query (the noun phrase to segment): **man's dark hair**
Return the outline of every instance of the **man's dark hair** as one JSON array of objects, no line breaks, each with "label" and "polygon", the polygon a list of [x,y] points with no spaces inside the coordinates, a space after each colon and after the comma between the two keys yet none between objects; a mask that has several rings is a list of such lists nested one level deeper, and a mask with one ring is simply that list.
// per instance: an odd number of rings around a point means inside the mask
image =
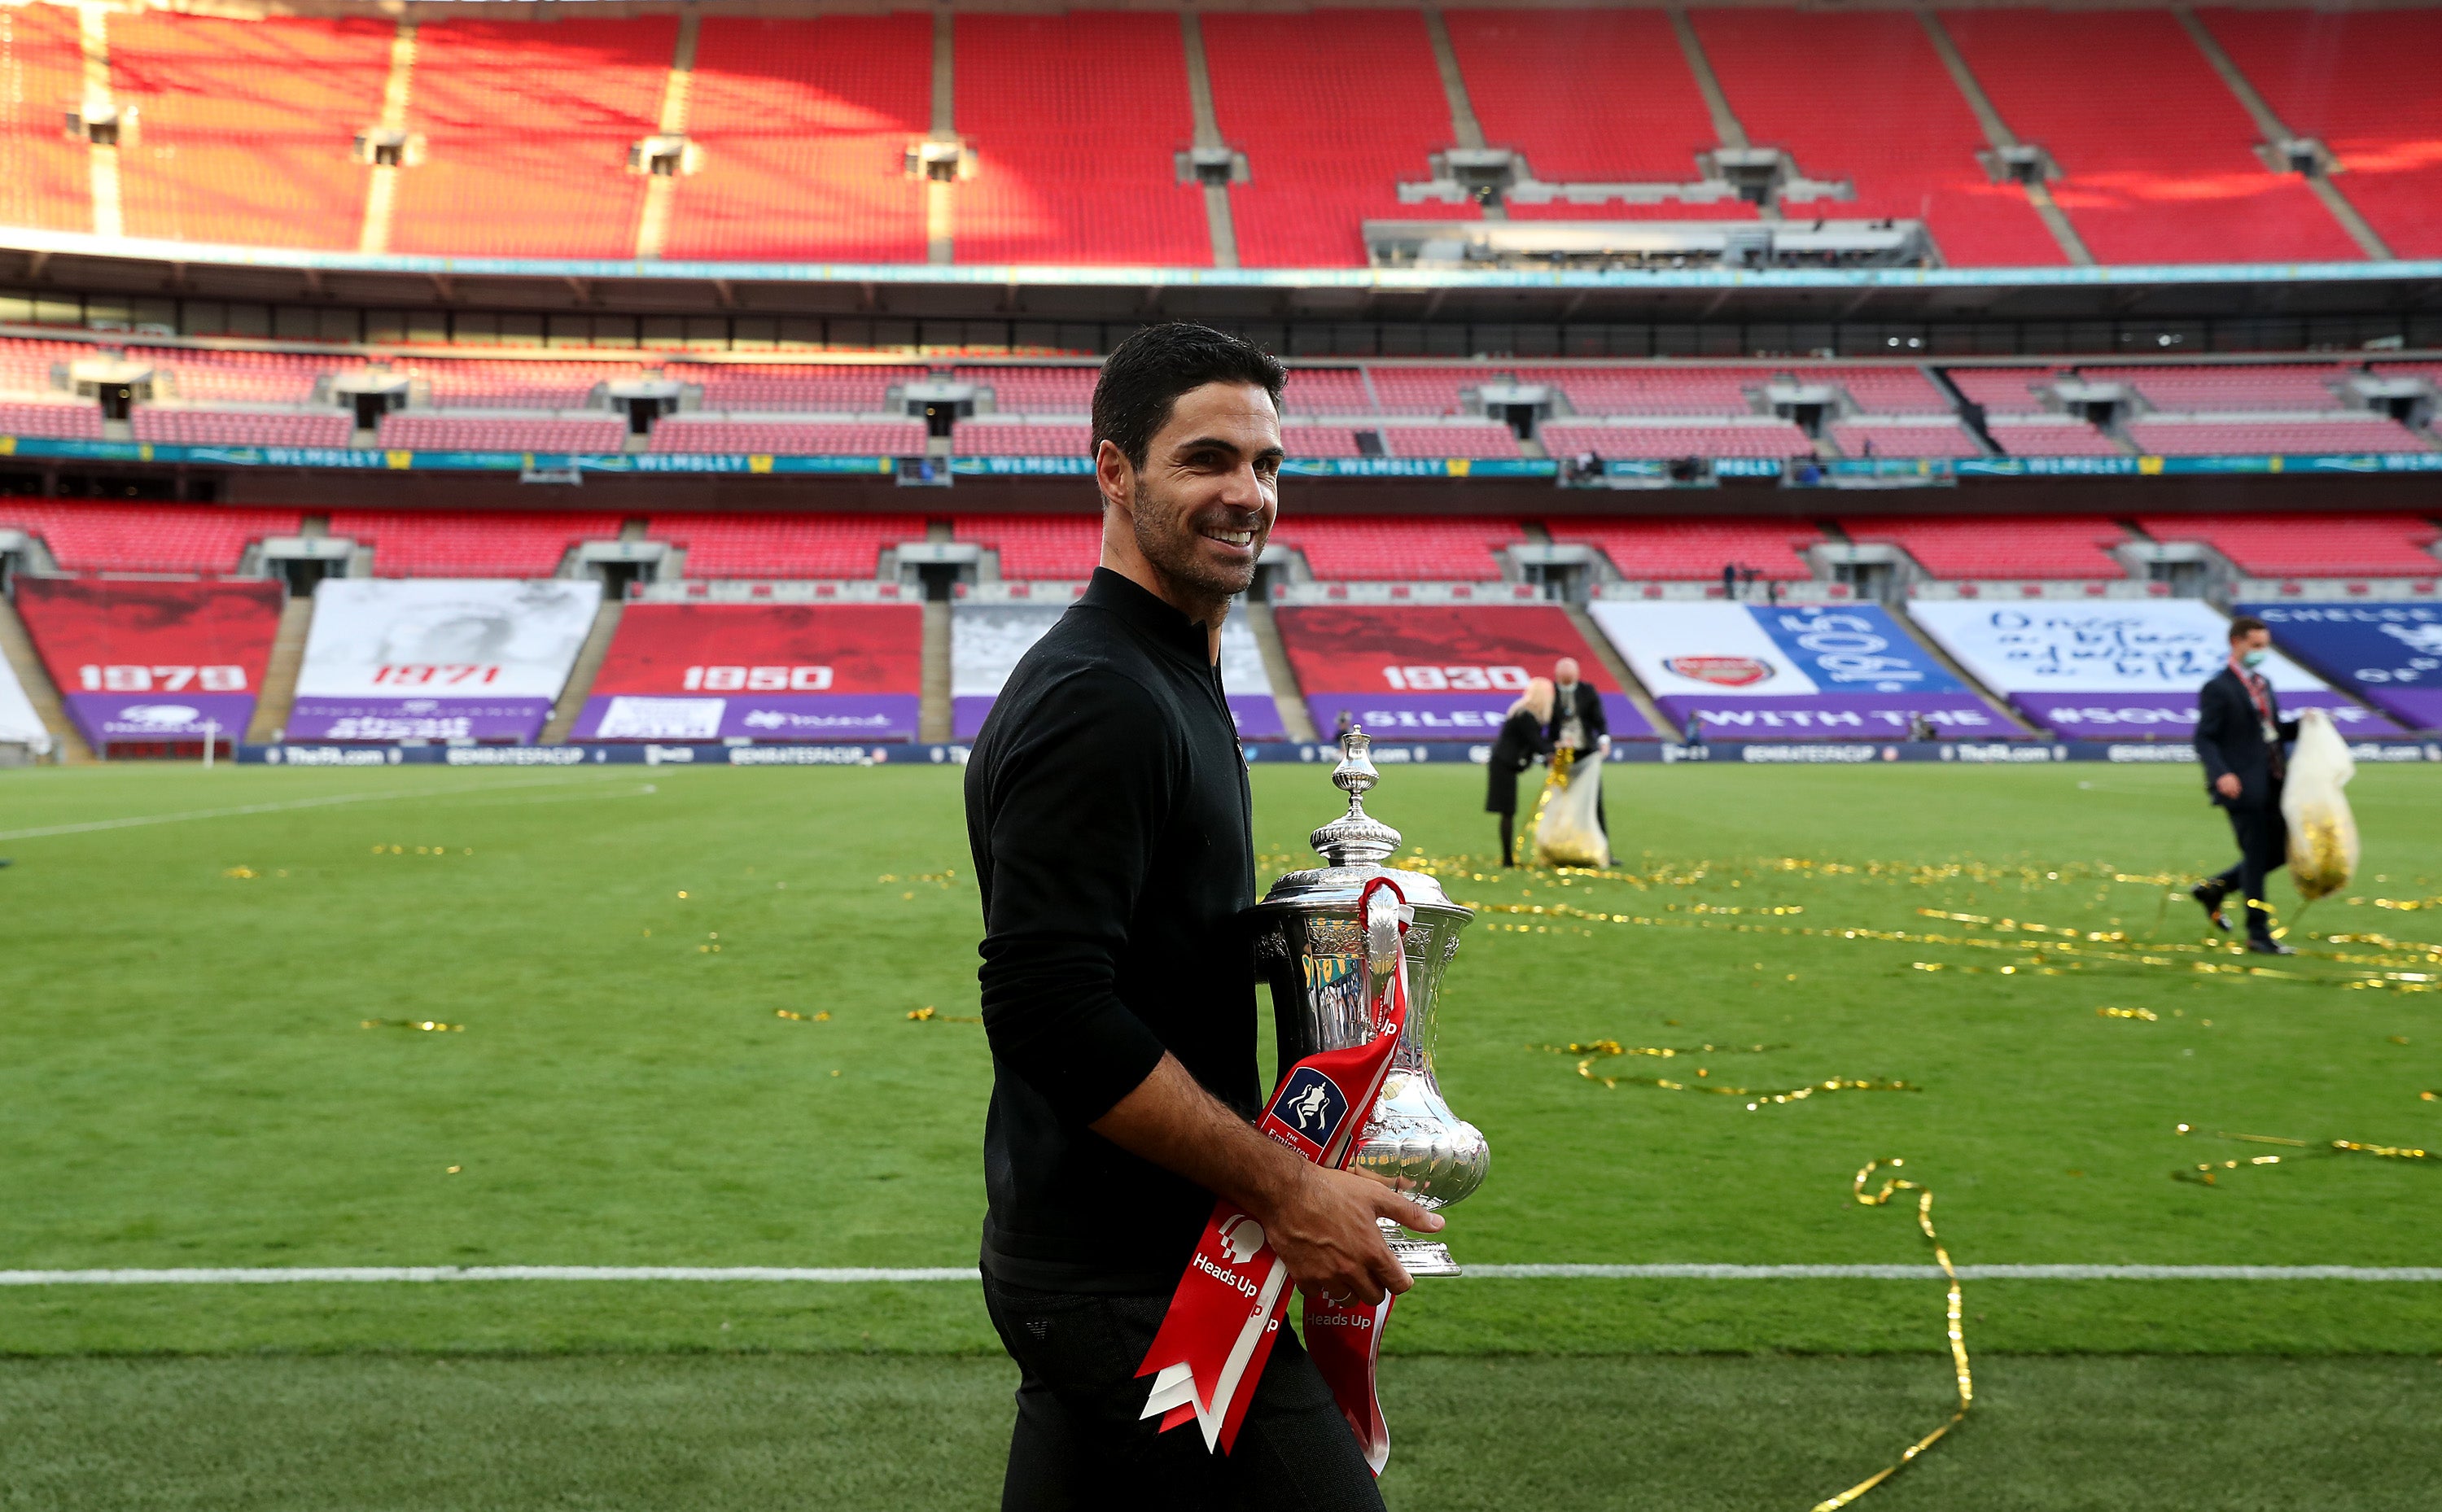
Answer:
[{"label": "man's dark hair", "polygon": [[2269,632],[2269,627],[2263,619],[2251,615],[2239,615],[2232,619],[2229,628],[2229,638],[2233,643],[2255,631],[2264,630]]},{"label": "man's dark hair", "polygon": [[1213,381],[1263,387],[1278,409],[1286,374],[1279,360],[1241,338],[1194,323],[1174,322],[1148,327],[1124,340],[1105,359],[1092,399],[1092,433],[1096,449],[1104,439],[1113,442],[1136,467],[1145,465],[1153,437],[1168,423],[1179,396]]}]

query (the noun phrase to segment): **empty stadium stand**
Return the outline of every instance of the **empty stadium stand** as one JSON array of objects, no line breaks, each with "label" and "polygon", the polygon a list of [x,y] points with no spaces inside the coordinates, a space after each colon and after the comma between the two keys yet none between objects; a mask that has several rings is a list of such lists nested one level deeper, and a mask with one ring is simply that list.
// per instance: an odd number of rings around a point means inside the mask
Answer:
[{"label": "empty stadium stand", "polygon": [[689,579],[817,578],[864,579],[877,575],[881,552],[901,542],[924,538],[926,524],[921,516],[864,514],[724,514],[720,515],[658,515],[649,521],[648,538],[665,541],[685,551],[684,573]]},{"label": "empty stadium stand", "polygon": [[1437,424],[1388,425],[1376,430],[1390,455],[1407,457],[1482,459],[1514,458],[1522,455],[1517,433],[1504,424],[1452,422]]},{"label": "empty stadium stand", "polygon": [[1101,559],[1102,520],[1098,515],[963,516],[954,522],[954,537],[996,551],[1000,576],[1009,580],[1082,580],[1089,577]]},{"label": "empty stadium stand", "polygon": [[2126,569],[2105,547],[2129,538],[2127,531],[2101,517],[2015,519],[1990,518],[1843,517],[1838,523],[1850,540],[1895,544],[1938,579],[2111,579],[2126,577]]},{"label": "empty stadium stand", "polygon": [[[432,404],[445,408],[564,409],[583,406],[598,384],[641,376],[642,369],[635,362],[607,362],[415,357],[393,364],[393,369],[429,382]],[[715,408],[751,408],[740,405],[716,404],[706,397]]]},{"label": "empty stadium stand", "polygon": [[1989,415],[2016,414],[2038,414],[2056,411],[2042,393],[2063,371],[2053,367],[1953,367],[1945,373],[1969,403],[1981,407]]},{"label": "empty stadium stand", "polygon": [[1355,368],[1299,368],[1289,371],[1281,406],[1283,415],[1344,415],[1372,413],[1378,409],[1368,387],[1365,371]]},{"label": "empty stadium stand", "polygon": [[1367,219],[1478,220],[1475,205],[1432,206],[1428,213],[1398,203],[1396,184],[1428,179],[1430,155],[1453,145],[1451,118],[1422,19],[1414,10],[1319,10],[1305,13],[1215,12],[1203,15],[1202,27],[1218,125],[1226,140],[1249,157],[1249,181],[1229,189],[1242,263],[1248,266],[1347,267],[1368,264],[1360,225]]},{"label": "empty stadium stand", "polygon": [[[1657,9],[1540,10],[1449,10],[1446,21],[1472,104],[1489,144],[1520,152],[1541,182],[1686,182],[1698,177],[1696,156],[1718,145],[1709,114],[1664,11]],[[1707,209],[1726,220],[1752,216],[1753,209],[1734,202]],[[1643,207],[1602,206],[1602,214],[1628,220],[1652,212]],[[1540,213],[1535,207],[1512,207],[1523,218]],[[1635,89],[1621,89],[1622,80],[1635,80]]]},{"label": "empty stadium stand", "polygon": [[0,175],[0,224],[81,233],[94,231],[88,147],[64,134],[62,111],[83,95],[83,62],[78,10],[64,6],[29,5],[0,8],[0,131],[5,131],[10,155],[9,173]]},{"label": "empty stadium stand", "polygon": [[1955,420],[1923,420],[1903,416],[1899,425],[1885,420],[1838,422],[1828,428],[1828,433],[1843,455],[1850,458],[1878,457],[1941,459],[1960,459],[1984,454],[1973,436]]},{"label": "empty stadium stand", "polygon": [[2435,576],[2442,564],[2429,549],[2442,533],[2433,521],[2412,516],[2298,515],[2279,516],[2140,517],[2134,523],[2149,537],[2160,541],[2198,541],[2218,550],[2245,574],[2257,577],[2312,576]]},{"label": "empty stadium stand", "polygon": [[2146,454],[2165,456],[2296,453],[2409,453],[2430,449],[2417,434],[2387,417],[2370,414],[2313,418],[2151,415],[2132,420],[2124,427],[2131,440]]},{"label": "empty stadium stand", "polygon": [[[1725,93],[1753,144],[1788,150],[1809,178],[1850,181],[1855,199],[1791,203],[1789,214],[1923,220],[1946,261],[1955,265],[2051,265],[2066,258],[2018,186],[1994,183],[1977,161],[1988,139],[1914,14],[1902,10],[1846,15],[1781,9],[1724,8],[1689,13]],[[2050,18],[2054,31],[2073,35],[2076,28]]]},{"label": "empty stadium stand", "polygon": [[582,539],[615,539],[622,522],[617,515],[593,513],[333,510],[328,534],[373,549],[374,576],[547,577],[556,574],[570,547]]},{"label": "empty stadium stand", "polygon": [[1789,520],[1705,519],[1596,520],[1553,519],[1547,527],[1554,541],[1590,545],[1601,551],[1621,576],[1631,581],[1718,580],[1725,564],[1754,570],[1761,580],[1800,581],[1812,575],[1811,568],[1798,554],[1803,547],[1825,539],[1820,530]]},{"label": "empty stadium stand", "polygon": [[1566,457],[1586,453],[1617,458],[1786,458],[1813,456],[1813,443],[1797,426],[1783,420],[1757,418],[1740,423],[1704,424],[1695,420],[1677,424],[1551,422],[1540,427],[1540,441],[1551,455]]},{"label": "empty stadium stand", "polygon": [[550,24],[456,20],[420,27],[408,122],[427,142],[426,159],[399,174],[392,250],[466,255],[629,258],[633,255],[646,177],[627,168],[628,149],[655,131],[679,27],[674,15],[615,19],[557,17]]},{"label": "empty stadium stand", "polygon": [[2129,448],[2084,419],[2066,414],[2023,412],[1987,416],[1986,432],[2005,455],[2023,457],[2092,457],[2127,455]]},{"label": "empty stadium stand", "polygon": [[664,375],[672,381],[702,385],[705,410],[734,411],[798,410],[840,414],[870,414],[884,410],[889,388],[925,379],[928,369],[914,366],[782,364],[741,366],[695,365],[673,361],[665,367]]},{"label": "empty stadium stand", "polygon": [[355,249],[360,234],[367,170],[350,156],[354,136],[379,118],[395,25],[384,17],[224,19],[155,10],[115,13],[107,26],[111,84],[122,111],[133,111],[142,126],[139,139],[119,152],[125,229],[130,235],[187,242]]},{"label": "empty stadium stand", "polygon": [[2251,152],[2259,137],[2252,119],[2167,10],[2061,12],[2030,8],[1944,10],[1942,19],[2002,118],[2021,139],[2045,147],[2063,172],[2051,191],[2095,257],[2103,263],[2356,261],[2363,255],[2336,219],[2299,179],[2271,173]]},{"label": "empty stadium stand", "polygon": [[379,429],[380,445],[386,447],[433,450],[529,451],[595,453],[620,451],[628,432],[625,422],[610,418],[504,418],[394,412],[384,417]]},{"label": "empty stadium stand", "polygon": [[1086,414],[1090,409],[1092,392],[1099,377],[1099,369],[1084,367],[961,367],[953,371],[953,380],[993,390],[995,408],[1006,412]]},{"label": "empty stadium stand", "polygon": [[953,449],[957,455],[1042,456],[1088,456],[1093,450],[1090,426],[1082,423],[1071,425],[1015,423],[989,418],[958,421],[954,428]]},{"label": "empty stadium stand", "polygon": [[1319,579],[1356,581],[1492,581],[1502,576],[1495,550],[1526,538],[1514,519],[1443,518],[1387,519],[1294,516],[1282,519],[1272,531],[1272,543],[1302,552],[1312,574]]},{"label": "empty stadium stand", "polygon": [[302,519],[300,510],[102,502],[74,502],[0,498],[0,527],[20,529],[42,538],[61,568],[69,572],[117,572],[228,574],[239,570],[246,548],[267,536],[296,534]]},{"label": "empty stadium stand", "polygon": [[702,21],[690,92],[689,138],[702,149],[700,170],[678,182],[665,256],[686,259],[918,263],[926,257],[923,186],[903,172],[906,144],[926,135],[930,124],[931,24],[922,13],[777,18],[710,16]]},{"label": "empty stadium stand", "polygon": [[1358,446],[1354,429],[1348,426],[1284,424],[1282,430],[1284,448],[1292,457],[1322,459],[1360,457],[1365,454]]},{"label": "empty stadium stand", "polygon": [[1746,415],[1755,409],[1748,392],[1770,382],[1779,370],[1769,368],[1658,365],[1602,368],[1525,368],[1518,371],[1521,382],[1551,384],[1562,388],[1579,415]]},{"label": "empty stadium stand", "polygon": [[2332,184],[2374,228],[2396,257],[2442,257],[2442,163],[2432,144],[2442,140],[2442,92],[2435,91],[2430,63],[2442,53],[2442,14],[2429,9],[2329,11],[2317,9],[2249,10],[2215,9],[2200,12],[2207,27],[2288,129],[2319,140],[2336,155],[2342,172]]},{"label": "empty stadium stand", "polygon": [[0,433],[19,436],[70,439],[100,439],[102,419],[99,407],[91,402],[72,403],[0,404]]},{"label": "empty stadium stand", "polygon": [[2255,412],[2337,410],[2346,407],[2338,387],[2349,370],[2335,366],[2289,364],[2234,364],[2193,367],[2146,367],[2082,366],[2076,373],[2088,382],[2116,382],[2136,390],[2154,410],[2183,413],[2227,410]]},{"label": "empty stadium stand", "polygon": [[[176,396],[185,401],[257,404],[304,404],[312,398],[318,379],[326,374],[363,366],[359,362],[324,355],[273,352],[131,346],[123,350],[129,362],[149,364],[171,374]],[[91,348],[76,355],[91,355]]]},{"label": "empty stadium stand", "polygon": [[965,13],[957,16],[957,125],[977,157],[975,176],[959,188],[956,252],[960,263],[1042,263],[1210,265],[1212,257],[1201,193],[1178,182],[1173,154],[1192,141],[1194,130],[1180,26],[1174,14],[1081,11],[1057,14]]},{"label": "empty stadium stand", "polygon": [[335,409],[318,412],[250,412],[138,407],[132,413],[134,435],[140,442],[178,445],[340,447],[348,445],[354,427],[353,417]]},{"label": "empty stadium stand", "polygon": [[659,419],[650,434],[649,450],[662,453],[886,456],[921,456],[925,450],[926,433],[920,422],[882,420],[832,423],[805,423],[784,420],[749,420],[712,415],[683,415]]}]

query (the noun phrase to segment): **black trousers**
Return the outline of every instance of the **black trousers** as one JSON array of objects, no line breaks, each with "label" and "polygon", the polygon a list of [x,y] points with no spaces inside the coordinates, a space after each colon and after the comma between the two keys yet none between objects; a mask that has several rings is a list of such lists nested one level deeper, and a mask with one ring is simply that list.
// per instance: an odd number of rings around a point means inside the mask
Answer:
[{"label": "black trousers", "polygon": [[2266,880],[2269,872],[2285,865],[2287,836],[2285,818],[2276,804],[2254,808],[2231,808],[2228,812],[2241,854],[2240,861],[2211,880],[2224,892],[2241,894],[2246,901],[2246,933],[2253,939],[2270,939],[2271,915],[2264,903]]},{"label": "black trousers", "polygon": [[1059,1293],[1010,1285],[985,1274],[983,1290],[992,1321],[1021,1373],[1014,1430],[1003,1494],[1002,1512],[1383,1512],[1375,1480],[1327,1387],[1290,1328],[1284,1324],[1230,1452],[1209,1452],[1195,1424],[1159,1433],[1157,1420],[1140,1419],[1153,1377],[1136,1375],[1170,1303],[1170,1295]]}]

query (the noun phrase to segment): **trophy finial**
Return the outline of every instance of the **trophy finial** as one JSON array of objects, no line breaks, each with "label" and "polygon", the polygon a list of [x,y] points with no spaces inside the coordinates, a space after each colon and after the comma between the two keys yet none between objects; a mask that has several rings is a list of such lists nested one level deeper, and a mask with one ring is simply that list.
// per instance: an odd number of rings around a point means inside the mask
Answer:
[{"label": "trophy finial", "polygon": [[1371,738],[1358,726],[1352,726],[1341,738],[1342,757],[1332,773],[1333,784],[1350,795],[1347,813],[1312,832],[1309,844],[1333,866],[1381,863],[1396,851],[1401,841],[1401,833],[1365,813],[1362,805],[1363,795],[1379,782],[1379,774],[1369,756]]}]

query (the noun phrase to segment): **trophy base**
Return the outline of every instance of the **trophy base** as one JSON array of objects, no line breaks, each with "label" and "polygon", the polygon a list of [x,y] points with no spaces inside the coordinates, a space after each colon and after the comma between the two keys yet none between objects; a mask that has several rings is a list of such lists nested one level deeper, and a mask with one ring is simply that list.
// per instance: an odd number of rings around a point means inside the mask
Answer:
[{"label": "trophy base", "polygon": [[1438,1240],[1415,1237],[1385,1222],[1386,1239],[1394,1256],[1412,1278],[1455,1277],[1464,1274],[1446,1244]]}]

